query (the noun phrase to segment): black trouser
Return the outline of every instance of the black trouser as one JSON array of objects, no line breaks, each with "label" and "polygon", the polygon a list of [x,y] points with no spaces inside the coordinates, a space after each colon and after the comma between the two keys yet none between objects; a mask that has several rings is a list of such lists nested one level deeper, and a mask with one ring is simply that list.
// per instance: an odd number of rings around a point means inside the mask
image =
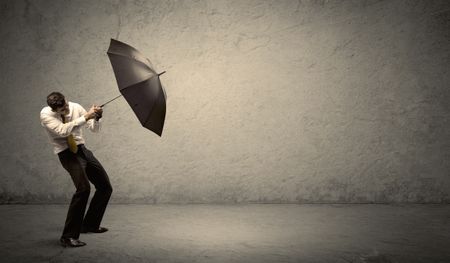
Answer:
[{"label": "black trouser", "polygon": [[[67,215],[63,232],[62,237],[73,238],[79,238],[80,232],[82,226],[89,229],[94,229],[99,227],[112,192],[112,188],[108,176],[106,172],[98,160],[94,156],[92,152],[83,145],[78,145],[78,150],[76,154],[72,153],[69,149],[59,153],[58,156],[62,165],[69,173],[76,188],[76,191],[72,198]],[[89,181],[95,186],[96,190],[91,202],[88,210],[85,216],[84,216],[90,192],[90,185]]]}]

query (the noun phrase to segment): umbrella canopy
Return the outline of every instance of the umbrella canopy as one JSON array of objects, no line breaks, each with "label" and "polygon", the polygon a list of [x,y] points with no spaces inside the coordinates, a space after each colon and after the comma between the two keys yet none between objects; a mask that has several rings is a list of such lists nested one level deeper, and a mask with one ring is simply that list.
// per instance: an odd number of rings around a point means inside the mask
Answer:
[{"label": "umbrella canopy", "polygon": [[152,131],[161,136],[164,124],[166,111],[166,94],[164,89],[161,84],[159,76],[165,72],[158,74],[152,67],[150,61],[146,58],[136,49],[122,42],[112,39],[107,53],[114,71],[118,86],[120,92],[129,104],[142,125]]}]

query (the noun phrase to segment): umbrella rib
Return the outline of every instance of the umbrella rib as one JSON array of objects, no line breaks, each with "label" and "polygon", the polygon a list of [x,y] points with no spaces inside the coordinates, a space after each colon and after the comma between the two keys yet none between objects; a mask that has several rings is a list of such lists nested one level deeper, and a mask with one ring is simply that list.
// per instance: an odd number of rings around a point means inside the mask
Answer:
[{"label": "umbrella rib", "polygon": [[[120,90],[121,94],[123,95],[122,91],[129,88],[133,87],[149,80],[154,77],[156,76],[153,76],[153,77],[146,79],[142,81],[136,83],[132,85],[126,87]],[[155,106],[154,104],[149,113],[149,114],[146,119],[144,123],[146,123],[150,117],[155,107]],[[160,95],[161,91],[160,89],[158,92],[158,96]],[[162,89],[163,89],[162,85],[161,88]],[[142,125],[144,125],[143,123]]]},{"label": "umbrella rib", "polygon": [[118,56],[123,57],[127,59],[132,60],[139,63],[143,65],[155,74],[156,74],[156,71],[150,67],[146,64],[139,60],[137,60],[131,57],[121,54],[111,52],[107,52],[108,54]]},{"label": "umbrella rib", "polygon": [[157,75],[153,76],[144,80],[143,80],[139,82],[133,83],[133,84],[128,86],[118,90],[120,91],[120,92],[124,90],[134,86],[142,83],[147,81],[156,76]]},{"label": "umbrella rib", "polygon": [[[151,117],[156,105],[156,103],[155,103],[150,111],[150,112],[146,119],[144,123],[147,123],[150,118]],[[144,126],[144,124],[141,125]]]},{"label": "umbrella rib", "polygon": [[[123,95],[122,91],[126,89],[137,85],[141,83],[145,82],[154,77],[156,76],[154,76],[145,80],[134,84],[124,88],[121,90],[120,90]],[[154,104],[149,113],[144,123],[146,123],[150,117],[155,108],[155,104]],[[158,99],[162,90],[163,93],[164,92],[163,89],[162,85],[161,88],[161,90],[158,90]],[[143,123],[142,125],[144,125]]]}]

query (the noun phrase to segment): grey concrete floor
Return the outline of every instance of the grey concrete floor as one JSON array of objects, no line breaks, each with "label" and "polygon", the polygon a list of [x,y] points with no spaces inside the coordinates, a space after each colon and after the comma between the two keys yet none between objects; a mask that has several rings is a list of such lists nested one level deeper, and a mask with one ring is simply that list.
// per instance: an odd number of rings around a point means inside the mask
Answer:
[{"label": "grey concrete floor", "polygon": [[82,234],[80,239],[89,245],[81,248],[62,248],[58,242],[67,209],[67,205],[0,205],[0,228],[1,232],[0,262],[7,262],[275,262],[450,262],[450,205],[259,205],[250,204],[246,205],[109,205],[102,225],[110,228],[109,232],[101,234]]}]

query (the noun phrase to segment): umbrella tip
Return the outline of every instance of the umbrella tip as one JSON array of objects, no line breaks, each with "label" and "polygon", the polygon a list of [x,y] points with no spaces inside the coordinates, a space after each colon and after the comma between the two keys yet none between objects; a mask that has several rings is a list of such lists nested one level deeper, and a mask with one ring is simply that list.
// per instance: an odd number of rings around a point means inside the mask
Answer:
[{"label": "umbrella tip", "polygon": [[166,73],[166,71],[162,71],[164,72],[158,73],[158,76],[160,76],[165,73]]}]

